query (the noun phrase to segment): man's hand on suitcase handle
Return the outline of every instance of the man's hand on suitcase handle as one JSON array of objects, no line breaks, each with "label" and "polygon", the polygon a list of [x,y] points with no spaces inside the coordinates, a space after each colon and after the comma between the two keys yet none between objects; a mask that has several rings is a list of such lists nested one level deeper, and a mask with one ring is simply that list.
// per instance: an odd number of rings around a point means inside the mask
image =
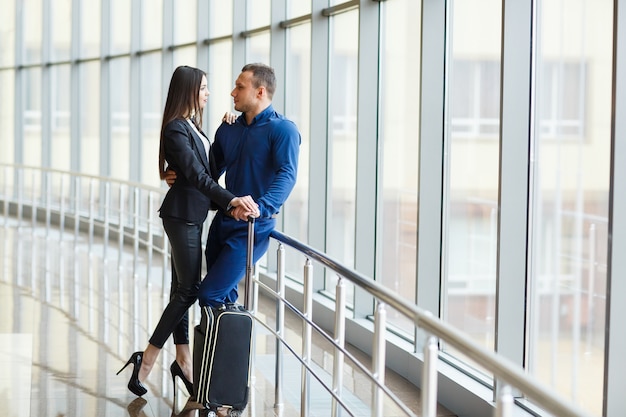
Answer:
[{"label": "man's hand on suitcase handle", "polygon": [[232,217],[239,221],[240,220],[247,221],[249,216],[255,218],[260,216],[258,205],[252,198],[250,195],[242,197],[237,197],[231,201],[230,205],[234,207],[228,212]]}]

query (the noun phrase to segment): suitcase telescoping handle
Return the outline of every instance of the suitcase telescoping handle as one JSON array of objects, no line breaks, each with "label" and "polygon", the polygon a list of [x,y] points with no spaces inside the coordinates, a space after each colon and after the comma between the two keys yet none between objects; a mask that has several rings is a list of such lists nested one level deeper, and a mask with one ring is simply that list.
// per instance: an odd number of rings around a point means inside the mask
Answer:
[{"label": "suitcase telescoping handle", "polygon": [[252,301],[252,279],[254,272],[253,250],[254,248],[254,228],[255,218],[249,215],[248,220],[248,240],[247,245],[246,268],[245,278],[244,285],[245,290],[244,299],[244,307],[246,310],[250,310],[250,305]]}]

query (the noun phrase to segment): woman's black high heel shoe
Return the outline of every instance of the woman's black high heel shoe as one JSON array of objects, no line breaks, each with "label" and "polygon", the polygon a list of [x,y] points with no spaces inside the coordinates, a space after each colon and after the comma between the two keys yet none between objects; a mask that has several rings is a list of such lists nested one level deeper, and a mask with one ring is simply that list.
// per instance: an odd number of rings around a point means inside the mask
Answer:
[{"label": "woman's black high heel shoe", "polygon": [[129,364],[133,364],[133,371],[130,379],[128,384],[128,388],[131,392],[140,397],[148,392],[139,379],[138,374],[141,367],[143,356],[143,352],[134,352],[131,356],[127,363],[117,373],[118,376]]},{"label": "woman's black high heel shoe", "polygon": [[188,380],[184,374],[178,363],[174,360],[171,365],[170,368],[171,373],[174,386],[174,394],[176,397],[176,384],[175,377],[177,376],[183,381],[190,396],[193,397],[194,393],[193,383]]}]

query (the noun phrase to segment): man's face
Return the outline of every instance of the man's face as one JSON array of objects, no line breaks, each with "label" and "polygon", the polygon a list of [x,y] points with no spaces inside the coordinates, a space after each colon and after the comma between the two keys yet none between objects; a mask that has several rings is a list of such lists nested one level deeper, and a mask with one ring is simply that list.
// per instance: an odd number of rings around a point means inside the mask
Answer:
[{"label": "man's face", "polygon": [[257,104],[259,96],[259,89],[263,87],[256,88],[253,86],[252,79],[253,75],[251,71],[247,71],[240,74],[235,83],[235,88],[232,90],[231,95],[233,97],[235,110],[245,113],[254,109]]}]

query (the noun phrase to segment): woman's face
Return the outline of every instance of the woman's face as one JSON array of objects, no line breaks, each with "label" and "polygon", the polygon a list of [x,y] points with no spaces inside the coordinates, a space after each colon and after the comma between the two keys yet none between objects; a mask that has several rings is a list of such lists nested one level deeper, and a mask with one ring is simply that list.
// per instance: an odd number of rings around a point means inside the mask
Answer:
[{"label": "woman's face", "polygon": [[207,80],[206,76],[203,75],[199,91],[199,95],[198,100],[199,106],[202,110],[205,107],[208,101],[208,97],[210,93],[208,89]]}]

